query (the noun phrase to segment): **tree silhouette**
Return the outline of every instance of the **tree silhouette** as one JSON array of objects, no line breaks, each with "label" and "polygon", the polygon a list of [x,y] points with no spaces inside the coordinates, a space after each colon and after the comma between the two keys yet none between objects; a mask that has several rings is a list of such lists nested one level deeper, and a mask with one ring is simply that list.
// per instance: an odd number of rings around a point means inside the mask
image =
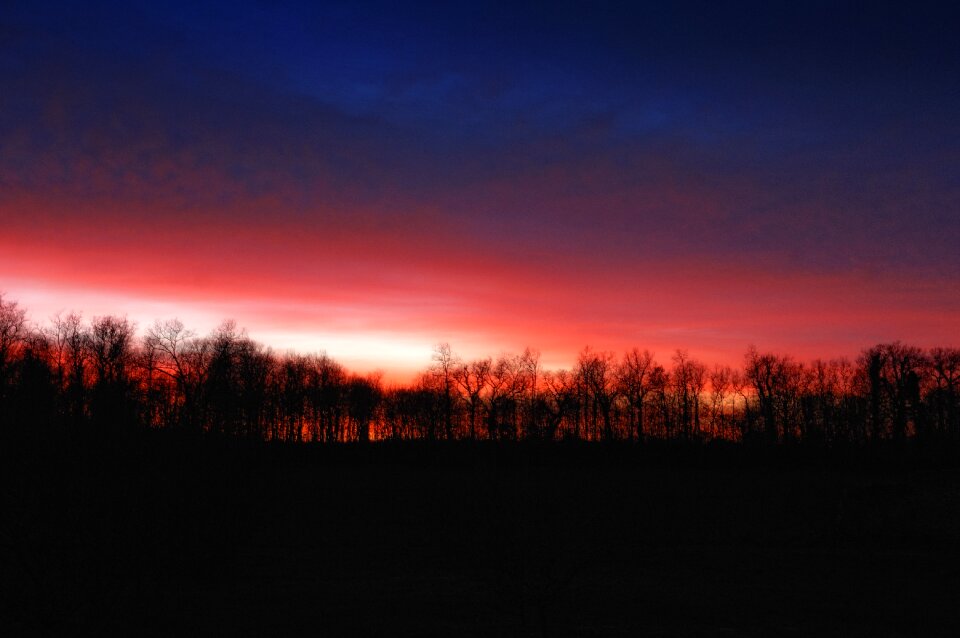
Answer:
[{"label": "tree silhouette", "polygon": [[13,365],[19,356],[26,337],[26,314],[24,309],[20,308],[16,302],[6,301],[0,294],[0,428],[6,426],[10,417],[10,408]]},{"label": "tree silhouette", "polygon": [[951,433],[956,437],[960,432],[960,349],[936,347],[930,351],[930,368],[932,375],[932,386],[929,392],[929,400],[934,432],[940,435]]},{"label": "tree silhouette", "polygon": [[855,363],[844,359],[798,362],[788,356],[747,349],[742,369],[716,365],[711,370],[682,350],[674,352],[669,370],[656,362],[651,352],[634,347],[621,355],[584,348],[571,369],[542,370],[536,350],[463,362],[446,342],[435,347],[432,363],[412,385],[384,387],[379,376],[356,376],[325,354],[274,354],[228,320],[202,338],[176,320],[157,321],[138,339],[135,326],[125,318],[107,315],[85,323],[79,314],[58,315],[44,328],[29,327],[24,308],[0,297],[0,420],[6,428],[31,423],[37,428],[68,431],[91,425],[113,433],[130,427],[169,428],[256,439],[327,443],[380,440],[561,440],[567,438],[610,441],[661,438],[691,441],[760,439],[769,444],[806,442],[821,445],[917,440],[960,441],[960,349],[938,346],[927,351],[895,341],[865,349]]},{"label": "tree silhouette", "polygon": [[651,378],[655,364],[652,354],[646,350],[642,352],[636,347],[624,354],[622,361],[616,371],[616,375],[620,394],[626,399],[628,407],[628,424],[631,435],[638,441],[642,441],[644,437],[644,415],[647,396],[652,389]]},{"label": "tree silhouette", "polygon": [[467,404],[469,413],[468,418],[469,438],[474,441],[477,437],[479,420],[482,416],[484,404],[483,397],[489,382],[492,364],[492,358],[485,358],[462,364],[456,368],[454,377]]}]

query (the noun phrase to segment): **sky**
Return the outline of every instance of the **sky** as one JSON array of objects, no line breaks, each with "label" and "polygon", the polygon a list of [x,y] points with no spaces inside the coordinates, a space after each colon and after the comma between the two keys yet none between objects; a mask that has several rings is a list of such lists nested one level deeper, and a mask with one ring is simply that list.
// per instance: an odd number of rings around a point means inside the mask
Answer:
[{"label": "sky", "polygon": [[59,311],[125,315],[142,327],[175,316],[202,334],[229,317],[274,350],[325,351],[357,371],[379,369],[398,378],[429,365],[433,345],[445,341],[466,358],[537,348],[546,367],[569,367],[584,346],[617,352],[638,345],[666,361],[677,347],[709,363],[739,363],[748,345],[802,357],[855,356],[863,347],[897,339],[923,346],[960,344],[960,39],[954,34],[960,11],[947,3],[777,2],[404,3],[330,2],[13,2],[0,11],[0,290],[42,323]]}]

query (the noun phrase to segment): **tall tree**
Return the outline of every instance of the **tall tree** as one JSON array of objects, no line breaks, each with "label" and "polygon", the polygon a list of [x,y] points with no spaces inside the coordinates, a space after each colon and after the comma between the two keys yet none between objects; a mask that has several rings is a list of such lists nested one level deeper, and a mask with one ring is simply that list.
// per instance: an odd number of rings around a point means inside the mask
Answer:
[{"label": "tall tree", "polygon": [[930,367],[933,380],[930,399],[936,430],[939,434],[948,436],[954,439],[960,438],[960,349],[937,347],[930,350]]},{"label": "tall tree", "polygon": [[583,390],[588,428],[594,438],[601,437],[606,440],[614,439],[613,420],[613,408],[616,395],[614,355],[608,352],[596,352],[586,347],[580,354],[577,361],[576,374]]},{"label": "tall tree", "polygon": [[132,347],[134,339],[134,325],[125,318],[105,316],[94,318],[87,333],[93,376],[93,402],[91,407],[92,415],[99,423],[114,426],[122,425],[135,414],[134,399],[131,395],[133,389],[130,374],[134,358]]},{"label": "tall tree", "polygon": [[16,302],[6,301],[0,294],[0,428],[7,426],[6,422],[9,417],[9,399],[12,369],[15,359],[19,356],[26,337],[26,312]]},{"label": "tall tree", "polygon": [[462,392],[468,408],[468,433],[471,440],[475,440],[477,435],[478,423],[481,416],[483,405],[483,396],[488,387],[492,365],[492,359],[488,357],[461,364],[456,367],[454,377],[458,386]]},{"label": "tall tree", "polygon": [[434,362],[431,371],[435,378],[436,386],[442,395],[442,415],[445,438],[449,440],[454,438],[454,422],[455,394],[456,382],[455,377],[459,362],[458,357],[453,353],[449,343],[440,343],[435,348],[432,358]]},{"label": "tall tree", "polygon": [[629,419],[629,427],[631,435],[641,442],[644,436],[644,415],[647,396],[652,389],[651,377],[656,364],[651,353],[647,350],[641,351],[637,348],[633,348],[624,354],[623,358],[616,371],[619,392],[627,400]]}]

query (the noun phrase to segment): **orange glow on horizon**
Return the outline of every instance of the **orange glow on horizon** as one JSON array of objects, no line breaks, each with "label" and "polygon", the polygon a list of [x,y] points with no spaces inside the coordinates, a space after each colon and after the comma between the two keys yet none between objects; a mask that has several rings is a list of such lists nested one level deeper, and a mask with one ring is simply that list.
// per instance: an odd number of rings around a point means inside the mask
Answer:
[{"label": "orange glow on horizon", "polygon": [[[704,256],[669,262],[639,252],[631,261],[588,251],[533,259],[496,243],[459,242],[457,228],[440,222],[426,239],[418,235],[420,224],[435,223],[429,212],[413,216],[412,230],[366,228],[352,236],[350,228],[298,226],[294,219],[251,216],[251,223],[223,228],[222,215],[183,215],[152,225],[147,204],[132,218],[121,206],[86,204],[79,212],[61,200],[28,197],[4,206],[4,232],[0,237],[0,290],[23,305],[40,324],[59,311],[78,311],[89,317],[107,314],[127,315],[142,329],[157,320],[177,317],[198,334],[206,334],[224,319],[234,319],[252,338],[278,351],[325,352],[356,372],[383,371],[387,380],[405,381],[429,365],[434,344],[447,341],[465,360],[537,348],[544,368],[571,367],[584,346],[621,353],[634,346],[652,350],[663,363],[680,347],[706,363],[739,365],[749,344],[800,358],[856,356],[860,349],[882,341],[903,340],[923,346],[955,344],[960,320],[960,291],[952,280],[868,271],[811,272],[772,262],[767,267]],[[351,224],[364,226],[362,210]]]}]

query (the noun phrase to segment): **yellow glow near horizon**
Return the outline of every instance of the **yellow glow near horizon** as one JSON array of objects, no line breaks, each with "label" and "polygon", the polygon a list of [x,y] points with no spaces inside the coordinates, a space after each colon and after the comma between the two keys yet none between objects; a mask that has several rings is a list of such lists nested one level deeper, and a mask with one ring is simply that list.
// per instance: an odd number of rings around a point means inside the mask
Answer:
[{"label": "yellow glow near horizon", "polygon": [[263,331],[251,332],[251,337],[257,341],[268,345],[278,352],[293,351],[300,353],[324,352],[349,369],[357,372],[384,371],[391,378],[397,373],[412,373],[429,365],[435,343],[429,339],[359,330],[355,331],[315,331],[307,332],[285,331]]},{"label": "yellow glow near horizon", "polygon": [[124,316],[136,324],[139,334],[159,320],[177,318],[198,337],[208,334],[226,319],[236,319],[237,327],[247,331],[251,339],[278,352],[292,351],[303,354],[324,352],[351,371],[363,374],[378,371],[383,373],[386,381],[404,382],[429,365],[436,340],[426,335],[411,335],[360,328],[330,329],[319,325],[317,330],[286,329],[281,321],[268,321],[258,312],[252,312],[250,317],[239,315],[222,303],[152,299],[93,289],[62,288],[30,282],[8,281],[1,292],[27,310],[30,320],[39,326],[47,325],[56,314],[79,313],[87,320],[97,316],[110,315]]}]

